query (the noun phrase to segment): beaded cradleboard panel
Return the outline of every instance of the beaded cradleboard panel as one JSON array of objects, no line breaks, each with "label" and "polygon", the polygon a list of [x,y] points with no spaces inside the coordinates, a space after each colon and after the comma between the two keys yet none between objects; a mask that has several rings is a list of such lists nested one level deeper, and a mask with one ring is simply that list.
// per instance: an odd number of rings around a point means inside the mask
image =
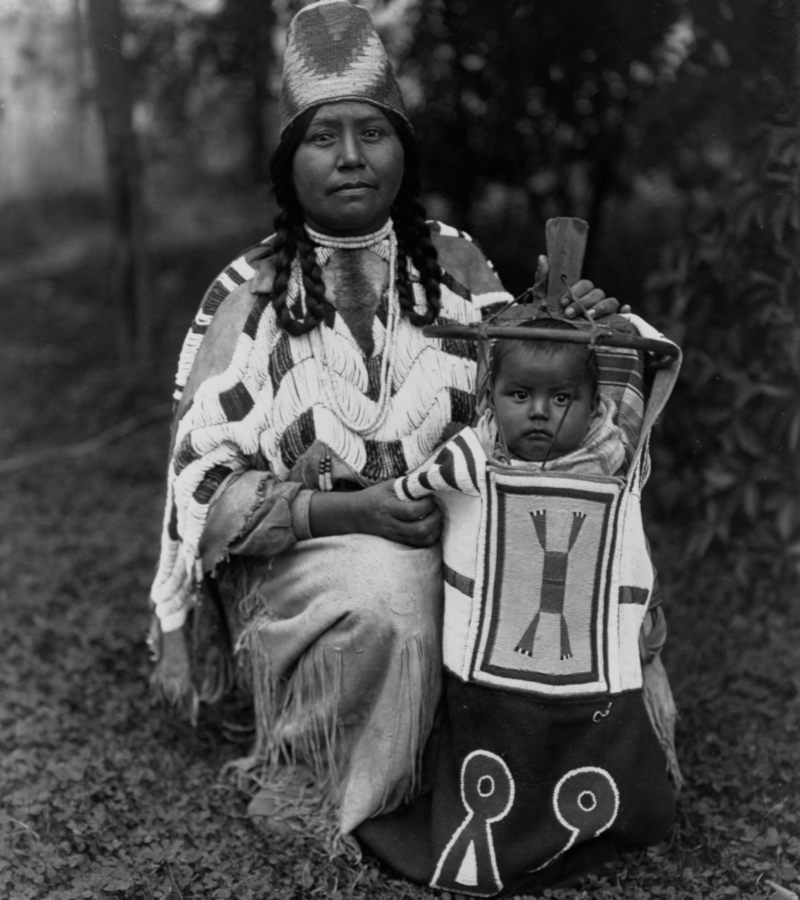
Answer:
[{"label": "beaded cradleboard panel", "polygon": [[637,638],[653,585],[653,570],[647,553],[637,494],[631,490],[638,477],[635,471],[628,486],[622,478],[552,475],[488,461],[473,430],[467,428],[435,455],[432,465],[401,480],[406,496],[424,496],[423,484],[447,487],[439,495],[446,519],[444,546],[445,596],[444,660],[448,669],[465,681],[546,696],[583,696],[641,687]]}]

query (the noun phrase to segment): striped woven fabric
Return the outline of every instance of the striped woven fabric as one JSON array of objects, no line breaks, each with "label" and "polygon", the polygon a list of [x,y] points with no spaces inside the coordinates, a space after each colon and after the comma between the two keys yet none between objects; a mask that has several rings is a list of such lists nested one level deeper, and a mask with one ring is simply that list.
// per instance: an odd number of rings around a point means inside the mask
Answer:
[{"label": "striped woven fabric", "polygon": [[599,369],[599,380],[598,387],[603,397],[613,401],[617,408],[616,421],[622,431],[626,452],[626,460],[630,461],[640,438],[645,405],[642,356],[636,351],[623,348],[606,348],[596,351]]}]

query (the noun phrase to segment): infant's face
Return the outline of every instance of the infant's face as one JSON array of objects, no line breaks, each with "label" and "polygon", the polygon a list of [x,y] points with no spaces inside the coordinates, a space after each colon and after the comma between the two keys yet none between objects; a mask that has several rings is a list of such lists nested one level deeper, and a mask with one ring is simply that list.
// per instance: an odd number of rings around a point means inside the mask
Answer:
[{"label": "infant's face", "polygon": [[[494,408],[507,448],[520,459],[531,461],[558,458],[577,448],[583,441],[596,408],[597,398],[584,374],[584,364],[579,357],[564,351],[545,355],[524,351],[512,350],[501,360],[493,391]],[[566,412],[566,416],[560,430],[557,429]]]}]

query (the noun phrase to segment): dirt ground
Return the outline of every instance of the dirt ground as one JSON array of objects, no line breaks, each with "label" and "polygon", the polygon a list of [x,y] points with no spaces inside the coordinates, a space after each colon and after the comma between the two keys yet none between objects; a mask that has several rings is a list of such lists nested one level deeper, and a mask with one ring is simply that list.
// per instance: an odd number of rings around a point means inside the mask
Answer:
[{"label": "dirt ground", "polygon": [[[161,521],[168,422],[163,414],[125,436],[86,452],[63,450],[36,463],[30,452],[71,446],[169,401],[172,372],[182,334],[205,284],[235,251],[259,235],[246,229],[220,237],[198,227],[194,242],[155,247],[153,266],[158,342],[156,362],[137,380],[120,372],[113,337],[113,316],[107,300],[101,236],[85,233],[71,244],[67,219],[47,246],[22,244],[0,262],[0,403],[0,615],[0,896],[14,900],[254,898],[428,898],[432,894],[394,878],[371,859],[356,867],[325,859],[312,847],[263,837],[245,818],[245,800],[221,774],[222,765],[246,752],[227,726],[240,712],[235,704],[203,713],[196,729],[150,704],[147,688],[149,666],[144,641],[148,618],[146,596],[154,570]],[[718,559],[688,569],[663,541],[659,559],[671,630],[666,659],[681,712],[678,750],[687,782],[672,835],[663,845],[623,857],[579,896],[602,898],[774,898],[790,900],[800,891],[800,600],[778,599],[767,580],[743,588],[732,581],[730,560]],[[669,523],[657,523],[656,534],[669,534]]]}]

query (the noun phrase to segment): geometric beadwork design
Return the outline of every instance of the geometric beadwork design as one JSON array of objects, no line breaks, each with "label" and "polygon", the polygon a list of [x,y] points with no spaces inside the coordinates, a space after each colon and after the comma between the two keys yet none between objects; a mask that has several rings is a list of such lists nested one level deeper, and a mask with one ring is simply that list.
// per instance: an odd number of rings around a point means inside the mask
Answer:
[{"label": "geometric beadwork design", "polygon": [[540,480],[534,484],[515,476],[493,477],[486,514],[481,585],[474,588],[481,593],[480,618],[471,675],[478,682],[539,693],[576,694],[607,690],[608,681],[608,600],[607,581],[613,541],[612,521],[621,490],[617,484],[581,482],[580,487],[564,488],[554,479],[552,489]]},{"label": "geometric beadwork design", "polygon": [[535,510],[531,515],[540,546],[544,552],[541,592],[541,605],[516,648],[516,651],[533,658],[533,647],[541,615],[553,615],[558,617],[561,637],[561,660],[570,659],[572,655],[569,638],[569,630],[564,614],[564,606],[569,554],[573,547],[586,517],[585,512],[573,512],[572,526],[567,551],[547,550],[546,510]]}]

